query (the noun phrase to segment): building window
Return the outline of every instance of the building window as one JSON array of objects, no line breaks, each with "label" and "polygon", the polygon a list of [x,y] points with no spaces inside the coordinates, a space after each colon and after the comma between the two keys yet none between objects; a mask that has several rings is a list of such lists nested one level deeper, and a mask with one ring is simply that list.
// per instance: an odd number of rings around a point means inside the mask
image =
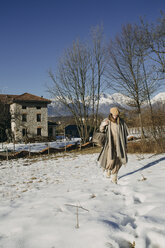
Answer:
[{"label": "building window", "polygon": [[27,115],[26,114],[22,114],[22,121],[25,122],[27,121]]},{"label": "building window", "polygon": [[41,128],[37,128],[37,135],[40,136],[41,136]]},{"label": "building window", "polygon": [[22,109],[26,109],[28,107],[24,105],[23,104]]},{"label": "building window", "polygon": [[23,128],[22,131],[22,135],[23,137],[27,135],[27,129]]},{"label": "building window", "polygon": [[41,114],[37,114],[37,122],[41,122]]},{"label": "building window", "polygon": [[39,109],[41,109],[41,106],[37,106],[36,108]]}]

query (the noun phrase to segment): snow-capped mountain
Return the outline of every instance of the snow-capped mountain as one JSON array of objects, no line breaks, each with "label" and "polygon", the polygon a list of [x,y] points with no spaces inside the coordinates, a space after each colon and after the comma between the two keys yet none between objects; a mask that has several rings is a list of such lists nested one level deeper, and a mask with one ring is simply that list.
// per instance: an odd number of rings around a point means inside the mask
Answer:
[{"label": "snow-capped mountain", "polygon": [[[109,94],[104,94],[106,93],[102,94],[100,98],[99,113],[102,113],[103,115],[107,115],[108,112],[109,114],[109,110],[111,107],[118,106],[121,110],[124,109],[131,109],[131,108],[128,104],[128,103],[130,100],[130,98],[121,94],[122,93],[115,93],[111,95]],[[48,116],[70,116],[71,114],[65,106],[63,105],[58,101],[54,99],[50,105],[48,105]],[[155,106],[158,104],[165,104],[165,92],[163,92],[158,94],[152,98],[151,103]]]},{"label": "snow-capped mountain", "polygon": [[161,102],[165,103],[165,92],[162,92],[156,95],[156,96],[152,98],[151,103],[153,104],[159,102]]},{"label": "snow-capped mountain", "polygon": [[117,106],[121,109],[130,109],[130,108],[127,103],[130,101],[130,98],[121,94],[122,93],[115,93],[111,95],[109,94],[102,94],[100,99],[99,112],[103,114],[105,114],[109,113],[110,108],[116,106]]},{"label": "snow-capped mountain", "polygon": [[57,100],[52,100],[51,98],[52,103],[51,101],[51,104],[48,105],[48,116],[68,116],[66,115],[70,116],[71,115],[63,104],[62,104]]}]

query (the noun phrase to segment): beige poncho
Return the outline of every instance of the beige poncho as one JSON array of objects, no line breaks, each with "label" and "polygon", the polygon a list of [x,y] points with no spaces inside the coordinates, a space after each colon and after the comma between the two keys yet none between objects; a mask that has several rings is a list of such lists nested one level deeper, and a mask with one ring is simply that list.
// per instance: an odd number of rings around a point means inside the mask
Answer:
[{"label": "beige poncho", "polygon": [[[126,164],[127,162],[127,153],[126,155],[127,142],[128,130],[125,122],[121,119],[120,118],[118,124],[116,123],[111,122],[107,117],[106,120],[105,118],[101,124],[100,129],[101,133],[102,132],[106,130],[106,141],[104,146],[98,158],[98,160],[100,163],[101,167],[105,168],[106,170],[107,163],[107,159],[111,160],[112,164],[116,157],[117,156],[120,160],[122,164]],[[108,119],[109,121],[109,122],[108,126],[104,124]]]}]

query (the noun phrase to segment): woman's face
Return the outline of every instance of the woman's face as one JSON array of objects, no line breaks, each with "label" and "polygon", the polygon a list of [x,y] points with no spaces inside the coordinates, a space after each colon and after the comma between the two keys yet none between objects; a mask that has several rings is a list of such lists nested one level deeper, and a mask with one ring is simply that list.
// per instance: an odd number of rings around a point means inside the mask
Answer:
[{"label": "woman's face", "polygon": [[118,115],[112,115],[115,120],[117,119]]}]

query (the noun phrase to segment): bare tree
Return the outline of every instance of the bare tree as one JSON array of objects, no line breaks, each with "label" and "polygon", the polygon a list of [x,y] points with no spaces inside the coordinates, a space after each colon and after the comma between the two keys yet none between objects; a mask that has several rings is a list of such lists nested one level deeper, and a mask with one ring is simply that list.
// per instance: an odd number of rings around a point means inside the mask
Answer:
[{"label": "bare tree", "polygon": [[101,26],[97,26],[93,28],[92,27],[91,33],[92,41],[91,58],[91,62],[90,67],[91,65],[92,81],[92,108],[94,124],[95,130],[98,126],[98,120],[99,108],[100,96],[104,86],[105,86],[104,82],[105,72],[107,62],[106,51],[104,42],[104,38],[103,27]]},{"label": "bare tree", "polygon": [[144,91],[144,95],[146,98],[146,100],[150,108],[150,114],[153,126],[154,128],[153,118],[153,114],[151,100],[151,95],[156,91],[157,87],[157,73],[155,72],[153,64],[149,63],[148,55],[149,51],[146,48],[144,33],[139,26],[135,26],[134,38],[137,44],[136,52],[136,56],[140,59],[141,69],[141,73],[142,75],[141,80],[143,85]]},{"label": "bare tree", "polygon": [[112,40],[109,46],[109,52],[110,56],[109,63],[109,71],[110,77],[114,85],[113,87],[120,92],[123,93],[131,98],[131,102],[129,104],[133,106],[137,111],[139,115],[142,137],[144,137],[141,109],[142,104],[147,101],[150,109],[150,115],[152,127],[152,131],[153,137],[157,140],[156,128],[152,106],[151,101],[151,97],[158,89],[161,85],[163,79],[165,75],[164,71],[165,61],[165,54],[164,50],[165,46],[165,33],[163,24],[165,23],[164,14],[157,25],[150,25],[141,20],[141,25],[128,25],[123,28],[121,33],[113,42]]},{"label": "bare tree", "polygon": [[88,128],[89,120],[90,96],[89,98],[91,89],[89,67],[90,69],[90,55],[88,47],[84,44],[83,44],[78,41],[74,42],[72,47],[66,50],[64,56],[61,60],[59,64],[58,71],[56,77],[50,70],[49,73],[50,76],[53,81],[53,88],[50,88],[49,91],[56,99],[66,106],[68,110],[73,116],[77,125],[80,136],[84,142],[89,139],[89,135]]},{"label": "bare tree", "polygon": [[152,133],[155,140],[157,141],[157,134],[154,116],[153,110],[151,102],[151,98],[152,94],[156,92],[161,86],[161,85],[163,81],[162,80],[165,76],[165,31],[164,27],[165,21],[165,15],[162,13],[161,17],[158,22],[159,23],[154,24],[150,24],[150,25],[143,20],[141,18],[141,25],[137,26],[136,27],[137,32],[136,33],[135,38],[138,44],[138,48],[137,55],[141,57],[142,66],[143,74],[143,82],[146,96],[150,111],[150,115],[152,128]]},{"label": "bare tree", "polygon": [[141,19],[141,23],[140,28],[143,35],[143,44],[141,43],[145,48],[148,53],[148,56],[151,61],[154,62],[155,68],[154,68],[156,72],[157,72],[160,79],[165,78],[165,13],[161,12],[161,16],[160,17],[157,21],[156,23],[150,23],[152,24],[146,23],[148,22],[143,19]]},{"label": "bare tree", "polygon": [[49,75],[53,82],[53,87],[49,87],[48,91],[50,92],[53,97],[54,97],[64,105],[73,116],[76,124],[78,128],[79,134],[83,142],[89,141],[89,137],[92,130],[97,127],[99,115],[98,116],[100,95],[103,82],[103,77],[105,66],[105,51],[103,43],[103,31],[100,27],[92,28],[92,45],[87,44],[79,41],[74,42],[71,48],[66,49],[64,55],[60,60],[57,72],[55,74],[51,71],[49,71]]},{"label": "bare tree", "polygon": [[108,47],[109,59],[109,63],[108,61],[109,67],[108,73],[110,80],[109,86],[112,87],[117,91],[129,97],[132,100],[128,103],[135,108],[139,116],[140,125],[141,129],[141,134],[143,138],[144,136],[143,125],[142,121],[141,108],[142,105],[146,99],[146,97],[143,80],[142,64],[142,60],[140,56],[137,56],[138,45],[135,38],[136,27],[129,24],[123,27],[121,34],[116,37],[114,41],[111,41]]}]

